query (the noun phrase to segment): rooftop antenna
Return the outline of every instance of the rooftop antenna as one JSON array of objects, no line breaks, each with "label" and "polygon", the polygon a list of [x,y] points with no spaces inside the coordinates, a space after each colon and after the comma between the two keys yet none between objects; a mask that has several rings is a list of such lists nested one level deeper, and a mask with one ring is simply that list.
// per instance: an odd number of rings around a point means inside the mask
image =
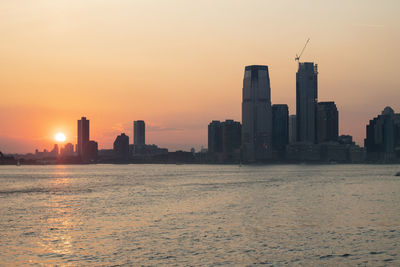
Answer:
[{"label": "rooftop antenna", "polygon": [[298,63],[306,47],[310,40],[310,38],[308,38],[304,46],[299,55],[297,54],[296,53],[295,61],[298,61]]}]

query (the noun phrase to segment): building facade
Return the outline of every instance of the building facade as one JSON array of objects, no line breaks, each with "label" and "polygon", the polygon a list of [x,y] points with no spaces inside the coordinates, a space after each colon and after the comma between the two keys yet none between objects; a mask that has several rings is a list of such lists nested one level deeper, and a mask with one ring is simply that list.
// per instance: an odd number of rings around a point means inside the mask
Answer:
[{"label": "building facade", "polygon": [[285,150],[286,146],[289,142],[289,110],[287,104],[276,104],[272,106],[272,146],[273,150],[280,151]]},{"label": "building facade", "polygon": [[125,133],[121,133],[121,135],[117,136],[113,144],[114,156],[120,159],[128,159],[129,157],[129,136],[125,135]]},{"label": "building facade", "polygon": [[208,151],[211,153],[218,153],[222,152],[222,124],[220,121],[214,120],[208,126]]},{"label": "building facade", "polygon": [[142,120],[136,120],[138,121],[134,121],[134,145],[145,145],[145,122]]},{"label": "building facade", "polygon": [[295,143],[297,140],[297,129],[296,124],[297,120],[296,119],[296,115],[290,115],[289,118],[289,143]]},{"label": "building facade", "polygon": [[242,127],[239,121],[227,120],[223,122],[214,120],[208,126],[208,151],[210,155],[214,162],[232,162],[240,160],[240,155]]},{"label": "building facade", "polygon": [[335,102],[319,102],[317,106],[317,143],[337,141],[339,133],[339,117],[337,108]]},{"label": "building facade", "polygon": [[400,157],[400,114],[395,114],[392,108],[386,107],[380,115],[370,121],[366,128],[366,138],[364,142],[367,152],[367,156],[369,160],[375,160],[390,161]]},{"label": "building facade", "polygon": [[87,143],[86,148],[86,150],[84,156],[84,161],[87,162],[94,162],[97,160],[98,154],[98,143],[95,141],[91,140]]},{"label": "building facade", "polygon": [[243,84],[242,107],[242,139],[243,159],[247,162],[262,161],[271,158],[272,130],[272,121],[271,94],[268,66],[254,65],[244,67],[245,69]]},{"label": "building facade", "polygon": [[87,151],[87,145],[89,142],[89,120],[86,119],[86,117],[82,117],[81,120],[78,120],[77,125],[78,132],[77,133],[77,152],[78,156],[84,157]]},{"label": "building facade", "polygon": [[317,65],[311,62],[305,62],[303,63],[299,63],[298,70],[296,74],[296,100],[297,138],[297,142],[316,143],[316,115],[318,92],[318,86],[317,78],[318,74]]},{"label": "building facade", "polygon": [[226,120],[226,121],[222,123],[222,146],[223,160],[227,162],[237,161],[239,159],[240,155],[241,139],[241,135],[242,127],[240,123],[232,120]]}]

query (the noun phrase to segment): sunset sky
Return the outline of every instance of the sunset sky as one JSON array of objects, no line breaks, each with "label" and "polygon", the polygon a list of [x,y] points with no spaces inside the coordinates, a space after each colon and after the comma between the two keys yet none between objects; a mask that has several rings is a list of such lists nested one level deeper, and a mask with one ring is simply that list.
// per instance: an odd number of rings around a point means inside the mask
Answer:
[{"label": "sunset sky", "polygon": [[295,113],[295,75],[297,67],[294,57],[302,48],[307,38],[312,38],[301,61],[313,61],[319,65],[319,101],[335,101],[339,110],[339,134],[352,134],[359,145],[363,143],[366,124],[387,106],[391,106],[396,112],[400,112],[400,83],[399,74],[400,52],[400,0],[339,0],[335,1],[305,0],[278,1],[260,0],[205,0],[197,1],[107,0],[36,0],[1,0],[0,8],[0,150],[7,153],[51,149],[56,132],[65,132],[68,142],[76,144],[76,124],[80,116],[86,116],[91,122],[91,139],[98,141],[100,148],[111,148],[115,137],[123,131],[132,138],[133,120],[146,120],[147,142],[174,150],[207,147],[207,125],[212,120],[232,119],[241,121],[241,99],[244,65],[260,64],[269,66],[273,104],[288,103],[291,115]]}]

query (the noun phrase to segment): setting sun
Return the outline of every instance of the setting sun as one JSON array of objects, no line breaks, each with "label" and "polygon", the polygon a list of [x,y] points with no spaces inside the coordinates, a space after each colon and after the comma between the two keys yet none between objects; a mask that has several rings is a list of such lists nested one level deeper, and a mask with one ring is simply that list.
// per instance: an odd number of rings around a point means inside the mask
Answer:
[{"label": "setting sun", "polygon": [[59,142],[64,142],[66,139],[66,137],[64,133],[59,132],[59,134],[58,132],[55,136],[55,140]]}]

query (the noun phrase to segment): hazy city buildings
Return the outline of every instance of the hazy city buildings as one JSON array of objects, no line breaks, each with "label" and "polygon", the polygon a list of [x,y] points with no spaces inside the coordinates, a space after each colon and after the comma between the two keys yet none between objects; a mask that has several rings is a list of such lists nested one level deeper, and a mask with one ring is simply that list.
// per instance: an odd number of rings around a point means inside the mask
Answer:
[{"label": "hazy city buildings", "polygon": [[89,141],[89,120],[86,119],[86,117],[82,117],[81,120],[78,120],[77,127],[77,152],[78,156],[84,157],[86,154],[87,149],[87,145]]},{"label": "hazy city buildings", "polygon": [[142,120],[136,120],[138,121],[134,121],[134,145],[145,145],[145,122]]},{"label": "hazy city buildings", "polygon": [[[155,145],[146,145],[145,139],[145,122],[141,120],[134,121],[134,138],[133,145],[129,145],[129,137],[123,133],[115,138],[113,149],[104,149],[100,151],[101,159],[97,161],[99,153],[97,142],[89,140],[89,121],[84,116],[77,122],[77,143],[74,150],[74,145],[69,143],[60,149],[56,144],[51,151],[45,150],[40,153],[37,149],[35,154],[27,154],[25,158],[33,162],[45,164],[62,163],[89,163],[93,162],[112,163],[130,162],[143,163],[204,162],[226,163],[275,161],[302,162],[336,162],[343,163],[348,162],[355,163],[364,162],[366,153],[364,148],[357,146],[350,135],[339,135],[339,113],[335,102],[317,102],[318,89],[317,78],[318,74],[317,65],[311,62],[300,63],[296,76],[296,115],[289,115],[288,105],[284,104],[271,105],[271,92],[268,66],[258,65],[246,66],[243,79],[242,112],[242,123],[231,120],[220,121],[214,120],[208,126],[208,152],[204,150],[197,154],[193,148],[190,152],[178,151],[172,153]],[[391,107],[386,107],[380,115],[370,121],[366,130],[365,148],[370,162],[400,162],[400,114],[395,114]],[[14,162],[21,158],[17,155],[12,161],[6,159],[4,155],[0,154],[2,163],[6,162]]]},{"label": "hazy city buildings", "polygon": [[290,115],[289,118],[289,143],[295,143],[297,140],[297,130],[296,121],[297,123],[296,115]]},{"label": "hazy city buildings", "polygon": [[60,154],[62,157],[73,156],[74,154],[74,148],[73,144],[69,143],[68,143],[66,144],[65,144],[63,148],[60,149]]},{"label": "hazy city buildings", "polygon": [[334,102],[319,102],[317,105],[317,120],[316,118],[317,126],[317,142],[320,143],[324,142],[337,141],[338,137],[339,129],[339,124],[338,111],[336,106]]},{"label": "hazy city buildings", "polygon": [[115,157],[120,158],[118,159],[123,159],[127,160],[129,157],[129,136],[125,135],[125,133],[120,134],[122,135],[117,136],[113,144],[113,148]]},{"label": "hazy city buildings", "polygon": [[243,83],[242,108],[242,141],[243,157],[244,161],[251,162],[269,159],[271,156],[272,130],[272,113],[270,92],[271,94],[268,66],[254,65],[250,66],[246,66],[245,69]]},{"label": "hazy city buildings", "polygon": [[316,143],[316,118],[317,102],[318,94],[317,77],[318,73],[317,69],[317,65],[311,62],[306,62],[298,64],[298,71],[296,74],[296,112],[297,124],[297,142]]},{"label": "hazy city buildings", "polygon": [[285,150],[286,146],[289,142],[289,114],[288,105],[284,104],[273,104],[272,107],[272,146],[273,150],[280,151]]}]

